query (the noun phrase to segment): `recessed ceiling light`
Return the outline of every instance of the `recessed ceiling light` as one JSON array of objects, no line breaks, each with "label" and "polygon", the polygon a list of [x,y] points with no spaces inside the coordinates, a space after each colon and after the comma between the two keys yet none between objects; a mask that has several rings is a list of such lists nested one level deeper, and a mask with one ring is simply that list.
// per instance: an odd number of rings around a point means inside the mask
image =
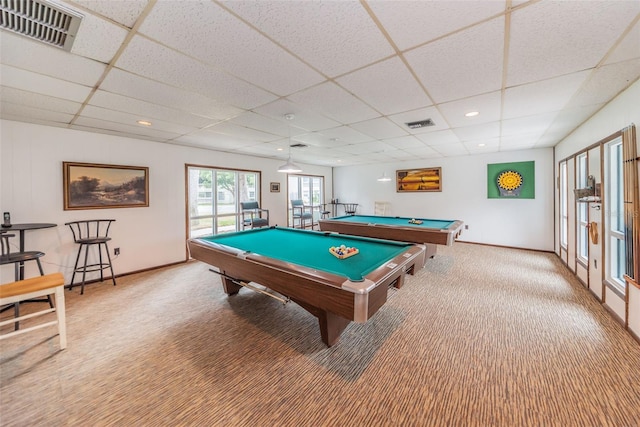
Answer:
[{"label": "recessed ceiling light", "polygon": [[486,145],[484,143],[480,143],[479,145],[478,143],[478,147],[483,147]]},{"label": "recessed ceiling light", "polygon": [[277,150],[278,151],[282,151],[285,150],[281,147],[278,147]]},{"label": "recessed ceiling light", "polygon": [[472,111],[465,114],[466,117],[474,117],[480,114],[479,113],[478,111]]},{"label": "recessed ceiling light", "polygon": [[144,126],[151,126],[152,124],[151,122],[143,120],[138,120],[137,123]]}]

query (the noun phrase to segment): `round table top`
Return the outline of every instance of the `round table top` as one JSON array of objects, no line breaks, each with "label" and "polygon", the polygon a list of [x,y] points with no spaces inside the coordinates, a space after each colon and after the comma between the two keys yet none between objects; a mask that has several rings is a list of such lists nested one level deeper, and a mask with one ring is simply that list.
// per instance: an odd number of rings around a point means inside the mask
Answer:
[{"label": "round table top", "polygon": [[48,228],[55,227],[58,225],[54,223],[21,223],[17,224],[13,224],[9,227],[2,226],[2,230],[8,231],[13,230],[30,230]]}]

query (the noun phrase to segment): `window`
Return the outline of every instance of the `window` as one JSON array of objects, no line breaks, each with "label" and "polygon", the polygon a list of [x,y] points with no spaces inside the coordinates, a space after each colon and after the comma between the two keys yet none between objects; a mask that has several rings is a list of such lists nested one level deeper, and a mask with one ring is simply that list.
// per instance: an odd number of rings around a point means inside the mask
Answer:
[{"label": "window", "polygon": [[604,145],[604,161],[606,189],[604,194],[606,210],[604,215],[606,244],[605,249],[607,260],[605,272],[607,282],[624,289],[625,283],[623,276],[626,271],[625,231],[624,214],[624,191],[622,141],[619,137]]},{"label": "window", "polygon": [[322,204],[324,204],[324,176],[288,175],[288,199],[289,213],[288,217],[289,225],[293,227],[290,204],[290,200],[302,199],[305,205],[313,206],[313,223],[316,224],[320,214]]},{"label": "window", "polygon": [[[577,202],[577,206],[576,210],[577,216],[577,258],[587,264],[588,262],[588,258],[589,254],[588,250],[589,246],[588,221],[589,223],[588,212],[589,204]],[[588,154],[584,153],[577,156],[576,163],[577,171],[576,169],[577,180],[576,187],[582,189],[588,187],[588,178],[587,155]]]},{"label": "window", "polygon": [[567,190],[567,165],[566,161],[560,163],[560,186],[559,190],[560,204],[560,243],[562,247],[566,248],[568,239],[568,213]]},{"label": "window", "polygon": [[213,235],[240,230],[240,202],[256,200],[260,202],[260,173],[253,171],[244,171],[212,168],[187,165],[188,199],[187,205],[189,222],[189,238],[207,235]]}]

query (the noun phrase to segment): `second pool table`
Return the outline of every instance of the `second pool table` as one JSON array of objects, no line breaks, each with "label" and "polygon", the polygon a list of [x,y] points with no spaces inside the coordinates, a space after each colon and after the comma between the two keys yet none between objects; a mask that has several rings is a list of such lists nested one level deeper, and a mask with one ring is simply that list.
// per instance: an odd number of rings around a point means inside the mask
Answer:
[{"label": "second pool table", "polygon": [[[349,215],[318,220],[321,230],[366,237],[425,244],[426,248],[425,260],[436,255],[437,245],[452,245],[454,241],[462,232],[463,222],[458,220],[447,220],[384,216],[360,215]],[[413,220],[421,222],[420,224],[409,222]]]},{"label": "second pool table", "polygon": [[[270,227],[191,239],[187,243],[192,257],[216,267],[221,275],[224,291],[230,295],[236,294],[242,286],[259,284],[289,298],[318,318],[322,340],[328,347],[336,343],[341,333],[351,321],[365,322],[375,314],[386,301],[389,286],[402,287],[405,272],[412,273],[416,264],[420,268],[424,262],[424,247],[420,245],[314,231],[279,227]],[[340,260],[329,252],[329,247],[343,245],[358,248],[359,254]]]}]

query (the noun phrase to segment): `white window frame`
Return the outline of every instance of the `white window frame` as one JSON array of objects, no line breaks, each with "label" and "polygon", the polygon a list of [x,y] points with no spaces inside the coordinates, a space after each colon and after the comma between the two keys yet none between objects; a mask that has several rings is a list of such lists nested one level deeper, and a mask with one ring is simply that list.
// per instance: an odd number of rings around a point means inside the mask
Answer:
[{"label": "white window frame", "polygon": [[604,193],[604,204],[606,208],[604,214],[605,271],[605,281],[612,286],[624,292],[626,287],[626,283],[623,277],[625,270],[625,243],[624,220],[624,183],[622,138],[618,137],[604,145],[604,182],[606,186]]},{"label": "white window frame", "polygon": [[[589,252],[589,231],[588,227],[589,221],[589,204],[582,202],[576,202],[576,223],[577,227],[576,242],[577,246],[576,255],[577,259],[587,266],[588,264]],[[584,153],[576,156],[576,188],[586,188],[588,184],[588,162],[587,153]]]},{"label": "white window frame", "polygon": [[562,248],[567,249],[568,245],[568,216],[567,173],[567,161],[562,161],[559,166],[559,175],[560,181],[559,186],[560,210],[559,208],[560,220],[560,244]]}]

